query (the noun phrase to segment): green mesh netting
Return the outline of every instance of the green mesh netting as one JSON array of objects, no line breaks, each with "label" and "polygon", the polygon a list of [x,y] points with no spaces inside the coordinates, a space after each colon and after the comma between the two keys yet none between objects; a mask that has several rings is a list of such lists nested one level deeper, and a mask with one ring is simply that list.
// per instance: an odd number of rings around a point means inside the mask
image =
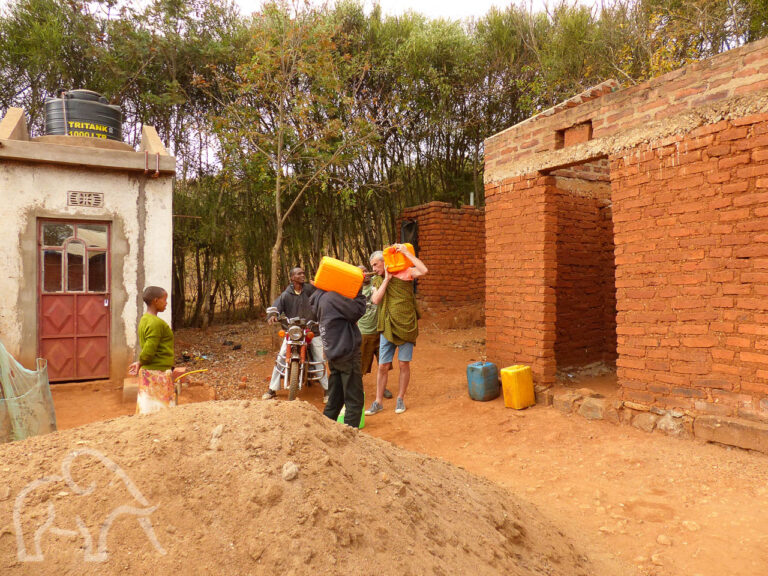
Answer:
[{"label": "green mesh netting", "polygon": [[32,436],[56,431],[56,417],[48,380],[47,363],[44,359],[37,359],[37,371],[27,370],[14,359],[0,341],[0,443],[19,440]]}]

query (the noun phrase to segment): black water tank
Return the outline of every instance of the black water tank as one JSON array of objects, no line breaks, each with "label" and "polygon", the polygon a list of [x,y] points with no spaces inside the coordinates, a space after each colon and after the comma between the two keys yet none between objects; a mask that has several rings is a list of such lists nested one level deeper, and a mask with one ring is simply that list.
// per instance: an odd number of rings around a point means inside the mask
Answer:
[{"label": "black water tank", "polygon": [[122,112],[119,106],[109,105],[107,99],[93,91],[79,89],[68,91],[59,91],[56,98],[48,98],[45,102],[45,135],[62,135],[77,136],[122,141]]}]

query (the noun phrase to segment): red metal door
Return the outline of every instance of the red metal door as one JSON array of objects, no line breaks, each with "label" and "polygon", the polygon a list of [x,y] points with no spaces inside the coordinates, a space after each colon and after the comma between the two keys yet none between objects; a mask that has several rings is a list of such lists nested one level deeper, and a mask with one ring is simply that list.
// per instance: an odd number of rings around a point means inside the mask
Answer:
[{"label": "red metal door", "polygon": [[109,266],[109,224],[105,223],[41,220],[39,224],[39,355],[48,360],[49,379],[53,382],[109,378],[109,337],[110,315]]}]

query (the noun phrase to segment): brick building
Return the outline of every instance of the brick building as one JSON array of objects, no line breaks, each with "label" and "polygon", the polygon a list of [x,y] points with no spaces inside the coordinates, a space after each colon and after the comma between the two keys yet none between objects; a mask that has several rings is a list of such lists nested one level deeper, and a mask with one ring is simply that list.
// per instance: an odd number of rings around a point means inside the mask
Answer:
[{"label": "brick building", "polygon": [[449,203],[436,201],[405,209],[401,214],[397,229],[402,229],[403,222],[415,222],[418,236],[419,257],[429,269],[429,274],[418,280],[417,294],[420,302],[428,308],[441,308],[476,304],[482,307],[485,294],[485,241],[484,210],[469,206],[455,208]]},{"label": "brick building", "polygon": [[530,363],[537,384],[554,384],[557,368],[599,361],[616,362],[621,398],[634,404],[661,409],[681,409],[694,414],[768,420],[768,40],[761,40],[624,90],[611,80],[485,140],[487,358],[501,365]]}]

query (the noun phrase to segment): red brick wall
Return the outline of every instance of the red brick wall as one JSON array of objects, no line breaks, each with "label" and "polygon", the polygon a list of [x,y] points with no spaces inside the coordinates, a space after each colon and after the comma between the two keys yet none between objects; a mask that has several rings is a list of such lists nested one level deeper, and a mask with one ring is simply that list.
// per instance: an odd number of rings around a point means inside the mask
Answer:
[{"label": "red brick wall", "polygon": [[404,218],[418,222],[419,257],[429,269],[429,273],[418,281],[417,293],[421,302],[432,308],[452,305],[483,304],[485,293],[485,221],[484,210],[469,206],[454,208],[449,203],[432,202],[427,204],[409,208],[402,212],[398,227]]},{"label": "red brick wall", "polygon": [[557,265],[556,302],[557,310],[555,352],[558,368],[569,366],[580,366],[599,361],[614,362],[616,349],[615,290],[613,255],[613,231],[610,216],[610,187],[603,185],[598,197],[561,189],[559,184],[556,189],[557,215]]},{"label": "red brick wall", "polygon": [[519,177],[486,186],[486,347],[488,360],[497,364],[500,368],[515,364],[531,365],[535,383],[554,383],[556,368],[554,351],[556,307],[555,291],[556,261],[557,206],[553,199],[556,195],[555,178],[532,175],[528,177]]},{"label": "red brick wall", "polygon": [[[569,134],[568,129],[591,121],[592,139],[621,135],[634,128],[646,126],[651,122],[670,118],[699,106],[728,98],[768,89],[768,38],[726,52],[707,60],[696,62],[642,84],[617,90],[619,84],[608,82],[521,123],[488,138],[485,142],[485,181],[500,181],[508,176],[503,173],[514,165],[533,158],[539,153],[563,147],[565,134]],[[572,131],[573,140],[568,142],[575,144],[585,135],[578,127]]]},{"label": "red brick wall", "polygon": [[701,127],[690,134],[612,158],[612,188],[616,251],[616,278],[618,309],[618,376],[625,399],[658,406],[690,408],[700,412],[768,418],[768,113]]}]

